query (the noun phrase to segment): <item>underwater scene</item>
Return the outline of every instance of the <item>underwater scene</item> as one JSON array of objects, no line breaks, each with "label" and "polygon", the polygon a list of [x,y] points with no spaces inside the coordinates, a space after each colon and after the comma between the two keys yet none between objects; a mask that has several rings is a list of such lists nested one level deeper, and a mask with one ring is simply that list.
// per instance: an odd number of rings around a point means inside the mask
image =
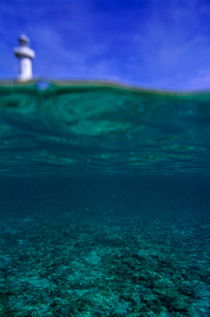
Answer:
[{"label": "underwater scene", "polygon": [[210,316],[210,91],[182,93],[144,90],[106,82],[81,82],[32,81],[28,83],[0,82],[0,299],[0,316],[31,317],[67,316],[78,317],[206,317]]}]

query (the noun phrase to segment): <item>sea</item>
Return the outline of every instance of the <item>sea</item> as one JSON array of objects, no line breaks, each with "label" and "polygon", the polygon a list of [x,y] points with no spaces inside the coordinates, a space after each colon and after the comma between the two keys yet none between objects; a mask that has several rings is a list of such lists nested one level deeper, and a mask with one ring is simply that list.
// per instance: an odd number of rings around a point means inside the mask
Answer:
[{"label": "sea", "polygon": [[24,83],[0,81],[0,317],[191,317],[210,317],[210,312],[210,91],[188,92],[153,91],[106,82],[82,81],[49,81],[40,80]]}]

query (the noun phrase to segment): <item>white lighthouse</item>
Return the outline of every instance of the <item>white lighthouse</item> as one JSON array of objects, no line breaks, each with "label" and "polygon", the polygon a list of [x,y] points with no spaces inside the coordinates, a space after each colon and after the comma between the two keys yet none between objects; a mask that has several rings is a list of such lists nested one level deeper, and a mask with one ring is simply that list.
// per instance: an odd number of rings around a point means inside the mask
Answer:
[{"label": "white lighthouse", "polygon": [[14,49],[14,53],[17,58],[19,59],[20,71],[18,78],[18,80],[23,81],[31,80],[33,75],[32,74],[32,60],[35,56],[35,52],[29,47],[29,44],[30,42],[28,37],[24,35],[20,35],[19,40],[18,38],[19,44],[19,46],[18,47]]}]

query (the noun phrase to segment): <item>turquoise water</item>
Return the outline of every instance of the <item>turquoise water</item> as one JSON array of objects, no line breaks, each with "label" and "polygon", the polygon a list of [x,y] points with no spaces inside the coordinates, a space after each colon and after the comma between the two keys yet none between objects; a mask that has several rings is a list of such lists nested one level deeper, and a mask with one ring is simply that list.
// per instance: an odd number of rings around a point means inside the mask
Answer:
[{"label": "turquoise water", "polygon": [[127,317],[151,316],[165,317],[177,316],[210,317],[209,261],[210,257],[210,201],[209,197],[210,185],[209,161],[210,153],[210,92],[180,94],[157,91],[148,91],[104,83],[83,83],[33,82],[28,84],[0,83],[0,134],[1,138],[0,173],[0,316],[72,316],[85,317],[94,316]]}]

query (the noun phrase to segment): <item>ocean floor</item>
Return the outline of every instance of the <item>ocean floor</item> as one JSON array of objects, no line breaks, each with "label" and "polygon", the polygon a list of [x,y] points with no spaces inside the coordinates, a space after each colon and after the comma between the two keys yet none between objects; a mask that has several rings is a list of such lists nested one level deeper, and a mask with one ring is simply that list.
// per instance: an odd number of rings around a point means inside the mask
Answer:
[{"label": "ocean floor", "polygon": [[92,317],[96,316],[125,317],[156,316],[163,317],[178,316],[206,317],[210,315],[210,269],[209,265],[210,255],[209,245],[210,229],[207,219],[201,222],[200,218],[190,219],[188,226],[182,218],[174,222],[174,218],[154,217],[144,218],[142,210],[133,214],[116,215],[104,212],[93,215],[87,207],[82,212],[67,210],[33,213],[29,215],[10,217],[5,212],[0,225],[0,316],[15,316],[19,317],[52,316]]}]

